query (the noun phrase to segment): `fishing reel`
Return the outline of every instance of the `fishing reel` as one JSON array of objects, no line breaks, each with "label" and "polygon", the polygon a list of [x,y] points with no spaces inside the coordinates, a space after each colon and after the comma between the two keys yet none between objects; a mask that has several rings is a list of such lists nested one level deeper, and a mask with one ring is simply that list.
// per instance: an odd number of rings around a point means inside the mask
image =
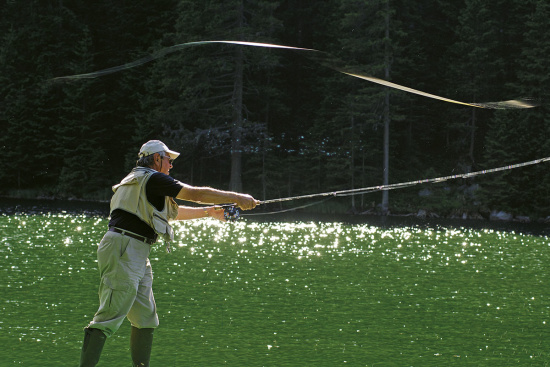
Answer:
[{"label": "fishing reel", "polygon": [[238,220],[240,216],[240,212],[238,208],[234,205],[223,205],[224,214],[224,218],[228,221],[234,221]]}]

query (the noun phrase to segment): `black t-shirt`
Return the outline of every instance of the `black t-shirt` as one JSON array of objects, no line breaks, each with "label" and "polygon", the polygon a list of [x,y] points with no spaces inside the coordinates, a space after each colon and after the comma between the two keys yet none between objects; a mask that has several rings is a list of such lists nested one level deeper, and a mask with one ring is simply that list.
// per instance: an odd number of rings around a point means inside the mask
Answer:
[{"label": "black t-shirt", "polygon": [[[161,212],[164,208],[165,200],[165,196],[173,197],[177,196],[184,184],[168,175],[156,171],[149,179],[146,184],[146,193],[148,201]],[[149,225],[141,220],[135,215],[120,209],[115,209],[111,214],[109,223],[109,227],[115,227],[127,230],[146,237],[156,239],[156,233]]]}]

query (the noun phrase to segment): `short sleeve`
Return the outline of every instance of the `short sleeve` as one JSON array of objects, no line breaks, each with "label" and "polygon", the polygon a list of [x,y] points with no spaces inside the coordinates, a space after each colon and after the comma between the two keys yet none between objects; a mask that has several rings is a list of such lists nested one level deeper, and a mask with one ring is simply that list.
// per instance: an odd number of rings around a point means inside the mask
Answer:
[{"label": "short sleeve", "polygon": [[181,190],[185,185],[179,181],[168,175],[159,172],[155,172],[157,173],[152,174],[148,181],[146,185],[146,192],[148,201],[156,207],[159,211],[163,209],[166,196],[175,198]]}]

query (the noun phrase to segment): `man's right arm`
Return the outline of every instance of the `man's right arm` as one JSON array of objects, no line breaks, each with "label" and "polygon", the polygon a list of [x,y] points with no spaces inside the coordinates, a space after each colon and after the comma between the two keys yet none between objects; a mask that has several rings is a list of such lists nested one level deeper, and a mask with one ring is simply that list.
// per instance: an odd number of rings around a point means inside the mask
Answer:
[{"label": "man's right arm", "polygon": [[234,203],[243,210],[253,209],[259,202],[255,200],[252,196],[235,192],[219,190],[208,187],[196,187],[184,184],[176,198],[182,200],[205,204],[225,204]]}]

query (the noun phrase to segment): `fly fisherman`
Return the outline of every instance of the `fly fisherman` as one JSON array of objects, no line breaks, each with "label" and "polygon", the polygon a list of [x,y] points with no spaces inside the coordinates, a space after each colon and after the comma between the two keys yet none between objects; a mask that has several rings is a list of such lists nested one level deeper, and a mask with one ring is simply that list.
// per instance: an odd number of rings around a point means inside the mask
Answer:
[{"label": "fly fisherman", "polygon": [[151,247],[160,235],[166,241],[173,240],[173,232],[169,220],[185,220],[208,217],[224,221],[224,209],[218,206],[198,207],[178,206],[173,198],[205,204],[223,204],[232,203],[244,210],[253,209],[258,203],[252,196],[235,192],[223,191],[205,187],[194,187],[180,182],[169,176],[173,160],[179,156],[178,152],[169,150],[165,144],[158,140],[150,140],[141,147],[136,167],[118,184],[113,187],[114,194],[111,200],[109,228],[99,245],[97,252],[101,281],[99,289],[99,308],[93,319],[85,329],[84,341],[81,354],[80,366],[95,366],[98,362],[106,339],[117,331],[126,316],[131,323],[130,349],[134,366],[149,366],[154,330],[159,324],[152,288],[152,268],[148,258]]}]

